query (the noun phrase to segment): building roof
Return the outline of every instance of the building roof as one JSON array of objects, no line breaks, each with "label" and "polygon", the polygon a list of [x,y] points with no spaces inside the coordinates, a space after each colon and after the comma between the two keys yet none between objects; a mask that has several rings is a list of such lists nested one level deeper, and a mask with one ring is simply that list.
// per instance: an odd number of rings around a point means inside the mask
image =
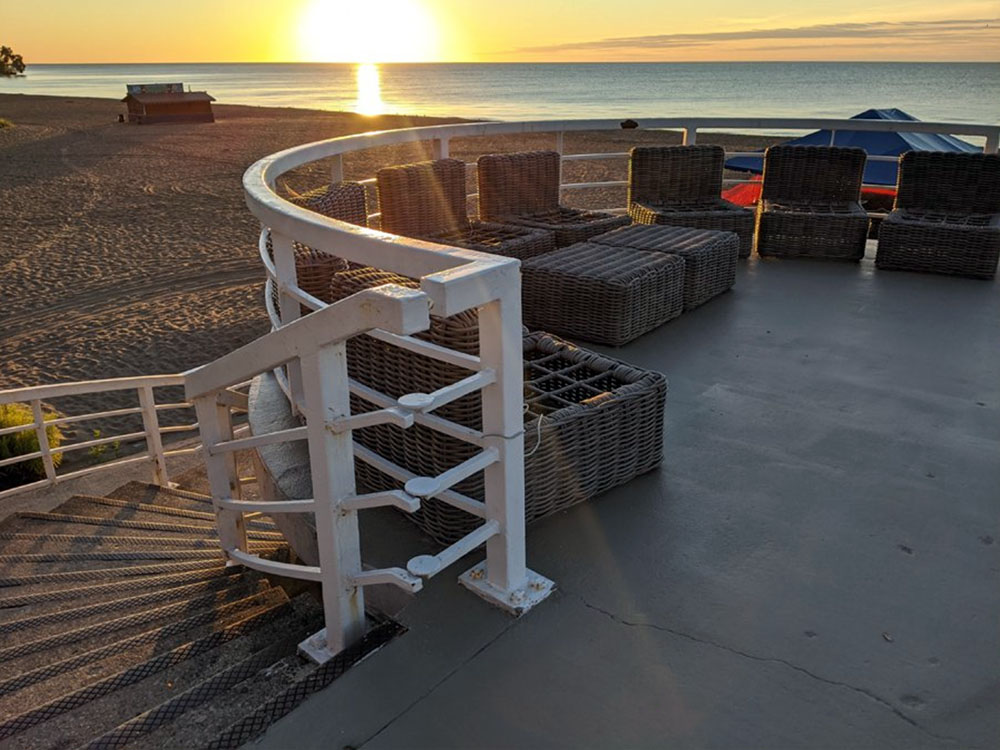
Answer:
[{"label": "building roof", "polygon": [[144,104],[189,101],[206,101],[211,102],[216,100],[206,92],[179,92],[177,93],[153,93],[129,94],[120,101],[124,102],[134,100]]}]

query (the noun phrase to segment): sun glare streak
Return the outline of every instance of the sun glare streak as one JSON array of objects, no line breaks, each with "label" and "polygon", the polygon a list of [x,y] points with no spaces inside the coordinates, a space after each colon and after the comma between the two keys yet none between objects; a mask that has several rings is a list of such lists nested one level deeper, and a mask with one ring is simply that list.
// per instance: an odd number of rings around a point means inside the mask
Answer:
[{"label": "sun glare streak", "polygon": [[299,24],[299,44],[303,58],[315,62],[347,62],[366,63],[389,62],[423,62],[438,58],[438,30],[436,21],[420,0],[370,0],[361,4],[355,0],[312,0],[304,8]]},{"label": "sun glare streak", "polygon": [[378,115],[384,112],[385,107],[381,97],[380,76],[378,66],[373,63],[362,63],[357,66],[356,76],[358,93],[355,111],[364,115]]}]

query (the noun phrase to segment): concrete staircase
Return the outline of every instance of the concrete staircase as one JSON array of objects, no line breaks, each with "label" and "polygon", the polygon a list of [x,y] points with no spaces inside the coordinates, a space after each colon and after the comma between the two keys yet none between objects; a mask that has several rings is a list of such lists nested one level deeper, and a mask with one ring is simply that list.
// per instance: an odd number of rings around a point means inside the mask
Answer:
[{"label": "concrete staircase", "polygon": [[[0,522],[0,749],[83,748],[230,748],[247,742],[399,631],[389,620],[375,620],[363,642],[319,668],[296,655],[296,644],[322,627],[322,612],[313,595],[299,582],[273,581],[242,567],[227,567],[217,542],[210,498],[196,493],[131,482],[107,496],[74,496],[49,513],[19,512]],[[252,553],[287,561],[289,549],[270,519],[258,517],[248,523]]]}]

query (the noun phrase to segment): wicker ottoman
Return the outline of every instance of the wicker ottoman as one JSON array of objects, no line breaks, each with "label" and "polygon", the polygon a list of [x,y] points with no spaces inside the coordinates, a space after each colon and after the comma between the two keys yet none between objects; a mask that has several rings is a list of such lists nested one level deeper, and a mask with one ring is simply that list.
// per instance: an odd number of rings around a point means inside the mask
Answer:
[{"label": "wicker ottoman", "polygon": [[[531,333],[524,338],[525,446],[525,516],[528,523],[578,504],[659,466],[663,456],[664,410],[668,383],[663,375],[635,367],[576,346],[546,333]],[[357,442],[418,476],[436,476],[479,452],[477,447],[419,425],[403,430],[390,425],[378,425],[355,431]],[[423,499],[419,512],[405,515],[432,538],[449,545],[482,524],[481,520],[438,499]],[[359,459],[355,464],[358,492],[378,492],[402,487],[402,483]],[[453,489],[480,500],[485,496],[481,472],[460,483]],[[370,410],[375,407],[352,395],[352,414]],[[360,366],[357,375],[367,380],[366,374]]]},{"label": "wicker ottoman", "polygon": [[733,232],[670,226],[634,225],[606,233],[592,239],[593,243],[673,254],[681,257],[685,260],[684,310],[690,310],[731,288],[735,283],[737,264],[740,251],[740,238]]},{"label": "wicker ottoman", "polygon": [[523,320],[529,328],[549,331],[593,342],[621,346],[681,314],[683,307],[684,275],[685,261],[681,256],[587,242],[580,243],[529,259],[522,264]]}]

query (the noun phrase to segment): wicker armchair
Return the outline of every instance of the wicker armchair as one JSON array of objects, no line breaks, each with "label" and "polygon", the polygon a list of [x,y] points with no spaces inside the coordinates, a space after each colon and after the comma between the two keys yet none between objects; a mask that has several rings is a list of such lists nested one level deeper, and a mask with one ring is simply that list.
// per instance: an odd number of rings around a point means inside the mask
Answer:
[{"label": "wicker armchair", "polygon": [[[326,186],[301,194],[292,194],[288,201],[331,218],[367,227],[367,214],[365,190],[363,186],[354,182],[345,182]],[[298,286],[311,295],[325,302],[330,302],[329,289],[333,274],[349,267],[348,262],[339,257],[315,250],[295,241],[293,245],[296,267],[296,275]],[[267,240],[269,254],[274,257],[269,234]],[[311,311],[303,306],[302,313],[306,314]]]},{"label": "wicker armchair", "polygon": [[909,270],[989,279],[995,277],[1000,251],[1000,155],[986,154],[911,151],[901,155],[897,195],[893,210],[881,224],[876,261],[878,269]]},{"label": "wicker armchair", "polygon": [[748,258],[752,250],[754,227],[754,214],[721,198],[725,150],[718,146],[706,145],[659,147],[635,147],[630,151],[628,211],[633,221],[638,224],[657,224],[735,232],[739,238],[739,257]]},{"label": "wicker armchair", "polygon": [[479,213],[482,220],[508,223],[553,231],[557,247],[568,246],[630,223],[629,217],[562,207],[559,202],[561,156],[552,150],[481,156],[478,160]]},{"label": "wicker armchair", "polygon": [[513,225],[469,220],[466,210],[466,164],[453,158],[432,161],[380,169],[377,174],[377,185],[381,214],[381,228],[387,232],[523,259],[547,252],[555,248],[552,232]]},{"label": "wicker armchair", "polygon": [[805,257],[852,260],[859,260],[864,255],[869,223],[867,215],[859,201],[866,155],[864,150],[856,148],[781,145],[771,147],[765,152],[762,191],[756,214],[756,238],[758,255],[765,256]]}]

